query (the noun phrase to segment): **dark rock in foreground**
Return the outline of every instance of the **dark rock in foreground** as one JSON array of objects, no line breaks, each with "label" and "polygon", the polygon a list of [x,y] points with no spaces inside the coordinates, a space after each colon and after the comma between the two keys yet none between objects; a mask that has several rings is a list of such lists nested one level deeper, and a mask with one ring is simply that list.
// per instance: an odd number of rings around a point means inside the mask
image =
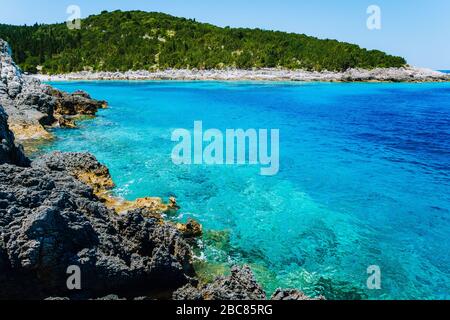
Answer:
[{"label": "dark rock in foreground", "polygon": [[[93,192],[92,188],[78,181],[63,171],[57,171],[44,167],[21,168],[13,165],[5,164],[0,166],[0,299],[42,299],[47,297],[96,298],[111,294],[116,294],[122,297],[150,296],[156,293],[160,296],[168,298],[174,290],[192,281],[195,274],[191,262],[191,250],[177,229],[156,219],[144,218],[139,210],[131,212],[124,216],[119,216],[99,202]],[[81,268],[82,291],[71,291],[67,289],[66,282],[68,277],[67,268],[74,265]]]}]

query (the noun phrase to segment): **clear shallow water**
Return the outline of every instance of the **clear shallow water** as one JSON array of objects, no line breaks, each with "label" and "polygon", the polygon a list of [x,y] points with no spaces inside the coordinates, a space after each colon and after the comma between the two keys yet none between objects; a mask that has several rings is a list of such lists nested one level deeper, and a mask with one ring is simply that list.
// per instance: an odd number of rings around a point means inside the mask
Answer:
[{"label": "clear shallow water", "polygon": [[[450,84],[321,84],[186,82],[71,82],[52,84],[66,91],[84,89],[97,98],[109,100],[110,109],[101,110],[97,119],[81,122],[79,130],[56,130],[57,142],[45,149],[69,151],[90,151],[109,167],[117,186],[116,193],[129,199],[146,196],[177,197],[182,209],[179,219],[196,218],[208,230],[225,231],[218,233],[206,233],[204,257],[221,271],[224,264],[249,263],[269,293],[277,287],[298,287],[310,294],[323,294],[330,298],[374,298],[391,299],[420,298],[449,299],[450,293]],[[169,155],[174,145],[170,140],[172,130],[176,128],[192,129],[194,120],[202,120],[205,128],[280,128],[281,172],[275,177],[259,176],[259,168],[251,166],[174,166]],[[371,291],[366,288],[367,268],[371,265],[380,265],[382,273],[382,290]]]}]

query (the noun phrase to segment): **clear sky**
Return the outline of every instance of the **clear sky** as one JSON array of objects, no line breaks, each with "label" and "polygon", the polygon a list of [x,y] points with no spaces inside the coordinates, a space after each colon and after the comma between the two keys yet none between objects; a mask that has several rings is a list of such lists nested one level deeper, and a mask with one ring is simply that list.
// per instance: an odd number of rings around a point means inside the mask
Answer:
[{"label": "clear sky", "polygon": [[[219,26],[248,27],[303,33],[323,38],[331,38],[358,44],[366,48],[383,50],[389,53],[405,57],[410,64],[437,69],[450,69],[450,0],[38,0],[0,0],[0,23],[23,24],[62,22],[69,16],[66,12],[68,5],[79,5],[83,17],[106,10],[110,11],[116,9],[127,10],[138,9],[148,11],[157,11],[188,18],[195,18],[199,21],[212,23]],[[369,5],[378,5],[381,9],[381,30],[369,30],[366,25],[368,16],[366,12]]]}]

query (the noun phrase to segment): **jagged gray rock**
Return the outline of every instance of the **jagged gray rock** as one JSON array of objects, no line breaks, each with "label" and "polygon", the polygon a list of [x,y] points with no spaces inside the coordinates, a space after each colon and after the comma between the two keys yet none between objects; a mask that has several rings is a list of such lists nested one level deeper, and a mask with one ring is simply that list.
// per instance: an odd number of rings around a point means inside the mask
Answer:
[{"label": "jagged gray rock", "polygon": [[232,267],[230,276],[224,277],[219,277],[211,283],[197,287],[189,284],[181,288],[174,292],[173,299],[178,300],[265,300],[266,296],[265,292],[257,282],[249,266],[246,265],[242,267],[236,266]]},{"label": "jagged gray rock", "polygon": [[0,39],[0,102],[4,107],[6,112],[10,117],[11,121],[26,125],[49,124],[53,121],[53,107],[55,103],[55,99],[48,94],[48,86],[42,84],[36,79],[25,77],[18,66],[14,62],[11,56],[11,51],[9,45],[4,41]]},{"label": "jagged gray rock", "polygon": [[8,163],[11,164],[15,164],[21,166],[25,166],[29,165],[29,161],[24,154],[22,146],[15,143],[13,133],[9,130],[8,123],[8,118],[1,105],[0,106],[0,164]]},{"label": "jagged gray rock", "polygon": [[98,162],[98,161],[91,153],[64,153],[56,151],[49,153],[43,155],[33,161],[32,166],[38,168],[44,168],[53,171],[64,171],[71,175],[76,177],[80,173],[90,173],[98,177],[98,179],[103,178],[106,180],[110,180],[111,176],[107,167]]},{"label": "jagged gray rock", "polygon": [[[112,294],[130,298],[166,292],[170,298],[170,292],[187,283],[195,283],[190,248],[176,228],[157,219],[145,218],[138,209],[120,217],[105,207],[94,195],[92,188],[76,180],[65,171],[58,171],[36,165],[26,168],[5,164],[0,166],[0,299],[42,299],[47,297],[94,298]],[[82,290],[73,292],[66,288],[67,269],[71,264],[81,267],[82,283]]]},{"label": "jagged gray rock", "polygon": [[22,140],[38,138],[50,138],[51,136],[43,127],[55,124],[73,126],[73,123],[70,122],[70,118],[78,115],[95,115],[98,109],[106,107],[106,102],[93,99],[86,93],[80,91],[70,94],[61,91],[41,83],[38,79],[24,75],[20,69],[14,62],[11,56],[11,51],[9,45],[4,41],[0,39],[0,105],[3,105],[5,111],[9,116],[10,129]]},{"label": "jagged gray rock", "polygon": [[[244,265],[243,267],[235,266],[231,268],[231,275],[227,277],[219,277],[211,283],[195,286],[190,283],[174,292],[173,297],[174,300],[255,300],[265,300],[266,296],[265,292],[257,282],[249,266]],[[322,296],[315,298],[311,298],[300,291],[295,289],[277,289],[270,300],[326,300]]]}]

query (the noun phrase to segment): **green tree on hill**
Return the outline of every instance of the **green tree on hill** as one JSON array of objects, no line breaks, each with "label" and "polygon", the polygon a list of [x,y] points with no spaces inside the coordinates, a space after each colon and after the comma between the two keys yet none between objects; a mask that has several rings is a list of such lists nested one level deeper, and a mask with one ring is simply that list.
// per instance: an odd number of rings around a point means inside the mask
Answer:
[{"label": "green tree on hill", "polygon": [[259,29],[229,28],[222,28],[188,19],[174,17],[166,14],[137,11],[116,11],[103,13],[83,19],[80,30],[69,30],[65,23],[48,25],[18,26],[0,24],[0,37],[9,42],[13,49],[14,59],[26,72],[36,72],[38,66],[42,66],[43,72],[52,74],[86,70],[102,71],[151,70],[171,68],[193,68],[204,69],[233,67],[238,68],[248,68],[277,67],[291,69],[298,69],[339,71],[351,68],[401,67],[407,63],[403,58],[389,55],[377,50],[367,50],[355,45],[334,40],[323,40],[301,34],[267,31]]}]

